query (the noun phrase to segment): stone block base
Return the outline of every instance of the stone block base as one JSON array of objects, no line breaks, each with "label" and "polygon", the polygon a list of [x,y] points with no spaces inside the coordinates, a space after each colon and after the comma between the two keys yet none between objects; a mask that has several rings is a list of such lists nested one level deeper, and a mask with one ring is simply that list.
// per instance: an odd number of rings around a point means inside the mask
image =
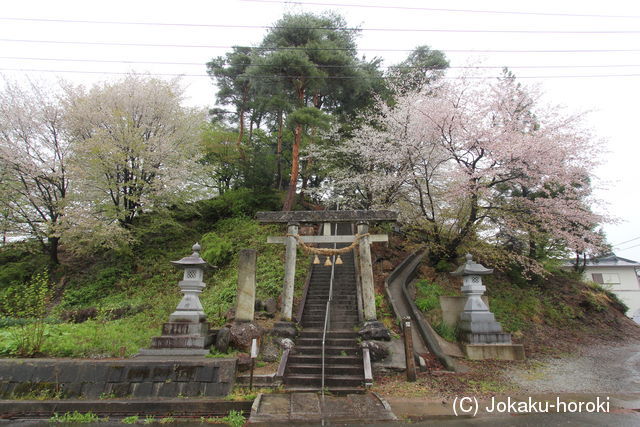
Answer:
[{"label": "stone block base", "polygon": [[205,335],[170,335],[168,336],[152,337],[151,349],[175,349],[179,348],[184,349],[204,349],[210,347],[212,343],[212,337]]},{"label": "stone block base", "polygon": [[213,343],[214,335],[209,332],[209,322],[168,322],[163,324],[161,336],[153,337],[150,349],[142,349],[140,355],[204,355],[208,353],[208,349]]},{"label": "stone block base", "polygon": [[209,327],[209,323],[207,322],[194,323],[190,322],[167,322],[163,324],[162,331],[162,336],[175,335],[207,335]]},{"label": "stone block base", "polygon": [[474,360],[496,359],[499,360],[511,360],[516,361],[521,360],[525,360],[525,355],[523,345],[519,344],[464,344],[463,347],[467,358]]},{"label": "stone block base", "polygon": [[502,332],[490,333],[475,333],[464,331],[460,331],[460,340],[467,343],[472,344],[511,344],[511,334]]}]

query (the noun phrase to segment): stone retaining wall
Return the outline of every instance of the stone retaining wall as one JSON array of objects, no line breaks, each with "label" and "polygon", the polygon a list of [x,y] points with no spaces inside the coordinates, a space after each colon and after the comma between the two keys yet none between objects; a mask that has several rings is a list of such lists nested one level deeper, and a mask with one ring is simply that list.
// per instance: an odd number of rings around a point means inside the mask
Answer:
[{"label": "stone retaining wall", "polygon": [[37,359],[0,359],[0,398],[8,398],[24,396],[55,395],[65,398],[135,397],[224,396],[231,392],[234,384],[236,369],[236,359],[210,358],[199,358],[195,360],[185,360],[170,360],[128,359],[117,360]]}]

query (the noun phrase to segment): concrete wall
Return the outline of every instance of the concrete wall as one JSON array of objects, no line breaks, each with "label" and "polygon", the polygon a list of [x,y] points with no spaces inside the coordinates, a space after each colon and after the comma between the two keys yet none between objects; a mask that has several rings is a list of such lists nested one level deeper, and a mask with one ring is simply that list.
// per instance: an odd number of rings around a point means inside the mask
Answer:
[{"label": "concrete wall", "polygon": [[[447,326],[456,327],[459,320],[460,313],[463,311],[467,297],[463,296],[440,296],[439,299],[442,312],[443,321]],[[486,295],[481,297],[485,304],[489,306],[488,298]]]},{"label": "concrete wall", "polygon": [[629,308],[626,314],[630,317],[634,317],[640,315],[640,284],[633,267],[594,267],[590,266],[585,269],[584,276],[586,280],[593,281],[592,273],[600,273],[604,274],[617,273],[620,279],[620,284],[606,284],[602,285],[616,294]]},{"label": "concrete wall", "polygon": [[78,397],[93,399],[101,397],[167,397],[188,396],[225,396],[230,392],[234,384],[236,369],[236,359],[203,358],[196,361],[135,359],[96,361],[89,360],[13,359],[0,359],[0,398],[16,397],[43,393],[52,394],[59,393],[63,397],[71,398]]}]

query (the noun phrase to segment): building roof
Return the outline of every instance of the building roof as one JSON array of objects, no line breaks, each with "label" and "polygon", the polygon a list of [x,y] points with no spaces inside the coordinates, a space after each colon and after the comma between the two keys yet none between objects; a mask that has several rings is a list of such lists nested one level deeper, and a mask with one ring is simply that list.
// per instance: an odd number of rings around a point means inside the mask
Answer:
[{"label": "building roof", "polygon": [[612,253],[607,255],[595,258],[589,259],[586,262],[586,267],[640,267],[640,263],[635,261],[620,257],[616,256],[616,255]]}]

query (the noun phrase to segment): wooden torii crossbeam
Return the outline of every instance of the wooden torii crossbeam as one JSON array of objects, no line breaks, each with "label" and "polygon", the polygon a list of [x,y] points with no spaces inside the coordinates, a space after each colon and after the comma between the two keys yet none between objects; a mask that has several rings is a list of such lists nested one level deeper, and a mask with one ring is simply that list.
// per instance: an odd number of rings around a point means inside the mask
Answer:
[{"label": "wooden torii crossbeam", "polygon": [[[374,285],[370,247],[371,242],[387,242],[389,237],[385,234],[368,235],[369,222],[385,222],[396,221],[398,213],[386,210],[353,210],[351,211],[293,211],[271,212],[257,212],[256,217],[259,222],[266,223],[287,223],[287,236],[268,236],[267,243],[285,244],[286,248],[285,257],[285,274],[282,298],[282,319],[290,322],[292,315],[297,246],[297,241],[294,236],[298,235],[298,228],[301,223],[321,223],[325,224],[341,222],[357,222],[357,233],[362,236],[358,246],[362,291],[364,317],[365,321],[376,321]],[[354,236],[332,236],[326,234],[322,236],[298,236],[305,243],[351,243],[358,237]]]}]

